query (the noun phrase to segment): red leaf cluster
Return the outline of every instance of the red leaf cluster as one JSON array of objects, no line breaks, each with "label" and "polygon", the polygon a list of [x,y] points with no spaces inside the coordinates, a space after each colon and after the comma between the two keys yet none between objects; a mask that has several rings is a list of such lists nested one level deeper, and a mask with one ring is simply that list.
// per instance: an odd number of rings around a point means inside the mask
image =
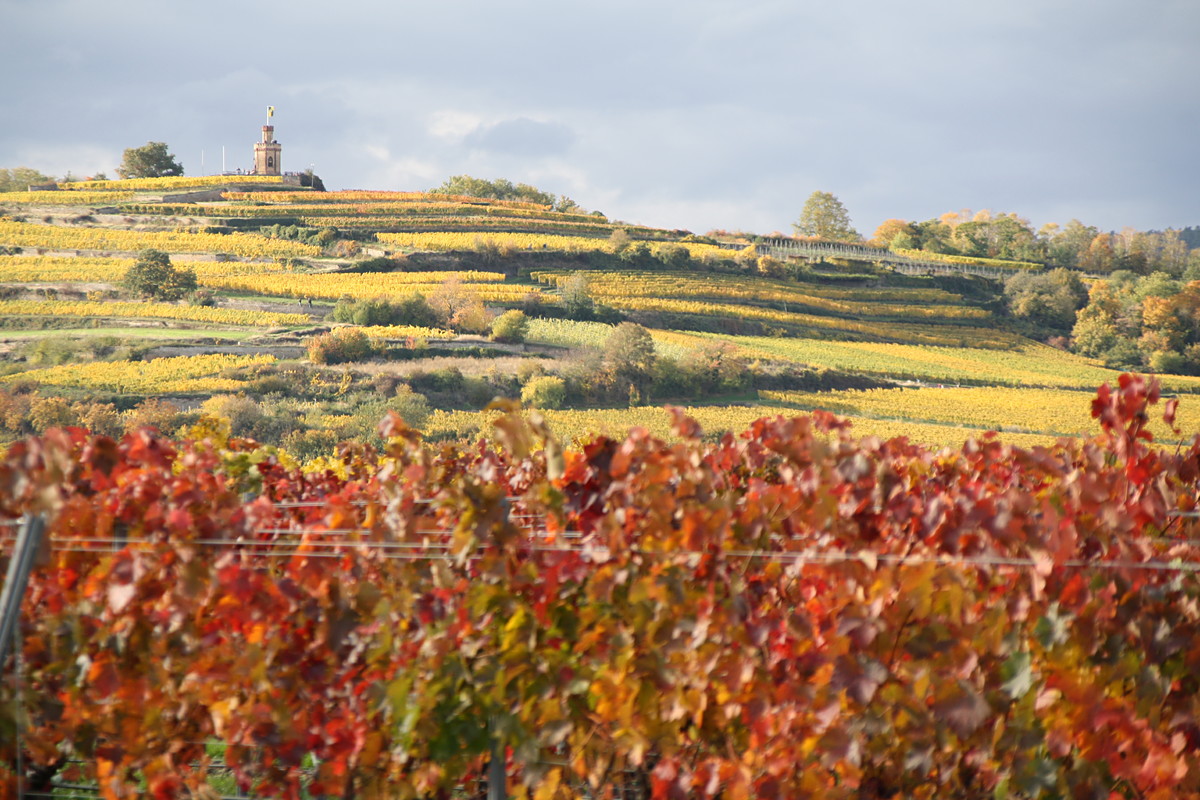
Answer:
[{"label": "red leaf cluster", "polygon": [[482,777],[497,741],[505,748],[509,781],[541,798],[612,795],[639,786],[657,797],[1200,797],[1200,589],[1194,579],[1200,444],[1173,452],[1154,448],[1144,426],[1159,391],[1154,383],[1124,376],[1116,389],[1101,388],[1093,407],[1102,435],[1024,451],[990,437],[936,454],[901,440],[858,439],[830,415],[757,421],[746,434],[706,444],[693,421],[677,419],[681,442],[664,442],[641,432],[560,452],[540,423],[505,417],[495,446],[434,450],[395,420],[386,421],[387,452],[347,445],[338,471],[302,475],[246,442],[226,451],[138,432],[118,442],[66,431],[16,444],[0,465],[0,513],[47,513],[53,546],[32,578],[21,622],[24,683],[0,688],[0,708],[19,701],[27,727],[0,742],[11,793],[19,740],[28,783],[54,773],[98,781],[109,797],[127,796],[144,781],[155,798],[202,793],[215,742],[244,790],[280,796],[444,797]]}]

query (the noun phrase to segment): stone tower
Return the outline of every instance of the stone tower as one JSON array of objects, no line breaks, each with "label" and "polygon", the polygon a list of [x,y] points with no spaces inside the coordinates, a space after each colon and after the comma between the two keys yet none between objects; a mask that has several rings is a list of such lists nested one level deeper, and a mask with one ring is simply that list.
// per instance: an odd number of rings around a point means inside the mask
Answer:
[{"label": "stone tower", "polygon": [[260,175],[272,175],[277,176],[282,174],[281,165],[281,144],[274,140],[274,127],[270,123],[274,110],[273,106],[268,108],[268,124],[262,127],[262,140],[254,144],[254,165],[253,174]]}]

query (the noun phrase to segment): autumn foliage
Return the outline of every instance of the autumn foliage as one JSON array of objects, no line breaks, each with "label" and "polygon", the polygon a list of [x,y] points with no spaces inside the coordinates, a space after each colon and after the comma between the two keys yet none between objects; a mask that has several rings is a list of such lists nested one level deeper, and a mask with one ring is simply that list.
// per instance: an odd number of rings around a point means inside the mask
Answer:
[{"label": "autumn foliage", "polygon": [[899,440],[857,439],[831,414],[758,420],[744,435],[706,443],[693,422],[680,416],[675,444],[639,433],[562,452],[538,422],[503,416],[490,443],[468,452],[429,449],[395,418],[385,423],[386,453],[348,445],[325,473],[290,472],[253,443],[171,442],[144,430],[116,442],[67,429],[16,444],[0,466],[2,513],[46,512],[53,544],[32,579],[21,622],[22,682],[4,681],[0,707],[23,709],[20,739],[11,715],[0,716],[0,746],[10,797],[20,741],[27,788],[50,774],[99,782],[109,798],[134,796],[141,780],[156,798],[205,794],[206,742],[221,742],[243,790],[287,796],[443,797],[483,775],[495,741],[505,756],[510,794],[547,798],[605,795],[634,786],[657,798],[1200,797],[1200,588],[1195,579],[1200,443],[1174,451],[1152,447],[1145,426],[1159,389],[1124,375],[1116,388],[1103,387],[1092,404],[1103,434],[1025,451],[988,437],[939,454]]}]

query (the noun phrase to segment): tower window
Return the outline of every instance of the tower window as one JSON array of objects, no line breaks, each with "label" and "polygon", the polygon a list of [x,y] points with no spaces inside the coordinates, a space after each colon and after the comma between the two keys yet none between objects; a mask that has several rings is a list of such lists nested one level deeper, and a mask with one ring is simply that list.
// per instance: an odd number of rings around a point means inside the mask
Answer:
[{"label": "tower window", "polygon": [[273,157],[268,157],[267,161],[267,165],[268,167],[272,167],[274,166]]}]

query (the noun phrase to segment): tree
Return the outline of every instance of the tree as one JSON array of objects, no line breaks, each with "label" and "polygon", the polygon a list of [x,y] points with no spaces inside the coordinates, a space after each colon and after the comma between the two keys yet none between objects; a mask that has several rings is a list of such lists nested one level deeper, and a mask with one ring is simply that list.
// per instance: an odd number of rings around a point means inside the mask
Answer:
[{"label": "tree", "polygon": [[593,317],[595,304],[590,292],[587,276],[580,272],[576,272],[561,286],[561,301],[566,313],[567,318],[575,320],[589,320]]},{"label": "tree", "polygon": [[888,248],[894,245],[900,249],[910,249],[916,242],[916,232],[911,223],[904,220],[892,218],[886,220],[878,226],[869,242],[873,247]]},{"label": "tree", "polygon": [[803,208],[799,220],[792,226],[798,235],[845,242],[858,242],[863,237],[852,227],[847,210],[836,196],[827,192],[815,191],[810,195]]},{"label": "tree", "polygon": [[125,149],[121,165],[116,170],[121,179],[163,177],[168,176],[180,176],[184,174],[183,168],[168,150],[166,144],[161,142],[149,142],[142,147]]},{"label": "tree", "polygon": [[29,167],[18,167],[10,169],[0,169],[0,192],[28,191],[29,186],[53,183],[54,179]]},{"label": "tree", "polygon": [[621,322],[607,340],[604,349],[605,362],[616,376],[631,379],[643,377],[653,367],[656,356],[654,342],[646,328],[633,322]]},{"label": "tree", "polygon": [[1065,334],[1070,332],[1076,321],[1076,312],[1088,303],[1088,292],[1078,274],[1064,268],[1059,268],[1043,273],[1021,272],[1006,280],[1004,293],[1011,312],[1016,317],[1025,319],[1054,333]]},{"label": "tree", "polygon": [[178,300],[198,288],[198,284],[195,272],[189,268],[175,268],[166,252],[149,249],[141,252],[136,262],[127,271],[121,283],[129,290],[146,297],[163,300]]},{"label": "tree", "polygon": [[1072,219],[1064,226],[1060,227],[1055,224],[1044,226],[1040,234],[1047,245],[1047,257],[1053,266],[1072,268],[1078,266],[1092,242],[1100,232],[1094,227],[1086,226],[1077,219]]},{"label": "tree", "polygon": [[456,275],[452,275],[443,282],[429,297],[427,303],[437,316],[439,324],[452,325],[455,316],[479,300],[473,291],[464,287],[460,277]]},{"label": "tree", "polygon": [[[466,196],[502,200],[514,200],[535,203],[548,206],[558,206],[560,199],[553,194],[524,183],[513,184],[510,180],[502,178],[494,180],[479,179],[465,174],[452,176],[441,185],[430,190],[431,193]],[[569,198],[560,198],[573,209],[579,209]]]},{"label": "tree", "polygon": [[1111,234],[1103,233],[1095,236],[1089,244],[1086,250],[1081,253],[1078,264],[1080,268],[1089,272],[1100,273],[1112,272],[1116,267],[1116,255],[1114,249],[1114,238]]}]

